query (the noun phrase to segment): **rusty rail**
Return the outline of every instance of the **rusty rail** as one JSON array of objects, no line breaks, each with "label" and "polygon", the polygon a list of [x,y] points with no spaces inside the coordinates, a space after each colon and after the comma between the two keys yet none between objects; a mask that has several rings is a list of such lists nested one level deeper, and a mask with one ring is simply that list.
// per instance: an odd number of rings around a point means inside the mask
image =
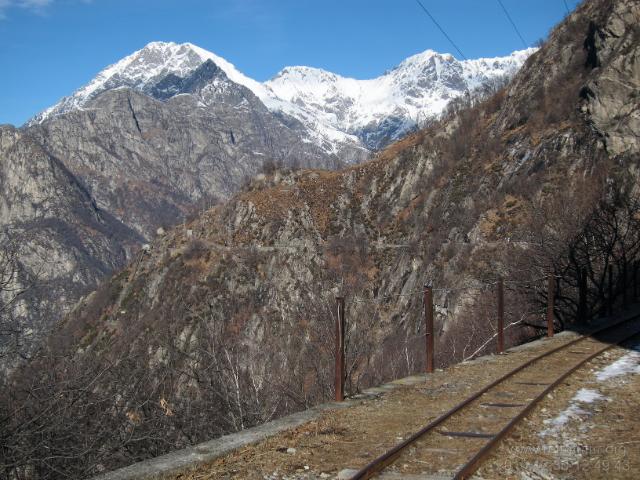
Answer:
[{"label": "rusty rail", "polygon": [[497,345],[497,353],[504,353],[504,280],[500,278],[497,284],[497,308],[498,312],[497,327],[498,332]]},{"label": "rusty rail", "polygon": [[[392,464],[404,451],[409,446],[479,398],[486,393],[528,367],[547,357],[570,347],[591,337],[617,328],[640,317],[640,314],[600,328],[541,354],[525,362],[481,389],[467,398],[391,449],[368,464],[351,477],[351,480],[364,480],[372,477]],[[636,331],[624,338],[601,349],[584,359],[560,376],[531,401],[499,432],[472,457],[470,461],[457,472],[454,478],[463,479],[475,472],[481,463],[510,431],[513,427],[529,413],[537,403],[568,376],[585,363],[589,361],[615,345],[637,335],[640,331]]]}]

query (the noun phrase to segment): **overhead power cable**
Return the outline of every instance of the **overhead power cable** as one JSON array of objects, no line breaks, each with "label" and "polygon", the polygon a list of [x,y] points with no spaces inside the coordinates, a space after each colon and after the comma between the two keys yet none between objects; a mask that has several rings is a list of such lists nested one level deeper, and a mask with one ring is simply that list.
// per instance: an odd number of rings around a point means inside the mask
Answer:
[{"label": "overhead power cable", "polygon": [[505,7],[502,1],[501,0],[497,0],[508,19],[513,27],[515,31],[521,40],[525,48],[529,48],[527,43],[524,39],[512,18]]},{"label": "overhead power cable", "polygon": [[563,0],[563,2],[567,12],[567,16],[568,15],[570,14],[570,10],[567,4],[566,0]]},{"label": "overhead power cable", "polygon": [[467,60],[467,58],[460,49],[439,24],[436,20],[427,9],[420,0],[415,0],[422,9],[429,17],[436,26],[447,39],[464,60]]}]

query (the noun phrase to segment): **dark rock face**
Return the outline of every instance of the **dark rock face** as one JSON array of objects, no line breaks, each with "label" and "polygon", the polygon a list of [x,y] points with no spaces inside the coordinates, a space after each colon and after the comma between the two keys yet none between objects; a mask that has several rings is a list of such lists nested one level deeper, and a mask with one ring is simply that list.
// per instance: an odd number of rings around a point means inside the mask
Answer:
[{"label": "dark rock face", "polygon": [[278,163],[295,162],[301,166],[336,167],[339,163],[338,158],[328,158],[316,149],[301,142],[295,132],[280,123],[248,89],[225,81],[209,83],[192,95],[177,95],[164,102],[128,89],[119,89],[105,92],[89,103],[86,109],[70,112],[28,130],[51,153],[64,160],[69,170],[81,180],[98,204],[149,239],[159,225],[174,225],[194,203],[203,199],[224,199],[237,189],[244,179],[257,173],[264,161],[270,160]]},{"label": "dark rock face", "polygon": [[212,60],[207,60],[192,73],[188,76],[183,78],[173,74],[169,74],[157,83],[144,91],[154,98],[161,100],[166,100],[176,95],[186,93],[193,93],[203,87],[217,77],[223,81],[227,78],[222,70],[214,64]]},{"label": "dark rock face", "polygon": [[[97,282],[130,259],[131,253],[144,238],[97,206],[90,194],[59,159],[49,153],[27,133],[6,126],[0,128],[0,239],[5,256],[11,248],[15,248],[15,276],[3,293],[2,304],[6,305],[13,292],[25,290],[3,315],[1,321],[5,326],[10,318],[19,324],[20,335],[0,338],[4,345],[0,345],[0,364],[9,348],[14,355],[16,343],[26,347],[39,339],[44,321],[58,318],[83,294],[94,288]],[[16,358],[10,357],[6,364],[12,365]]]},{"label": "dark rock face", "polygon": [[395,139],[407,134],[411,131],[418,129],[417,125],[407,122],[406,118],[401,116],[395,117],[389,116],[378,122],[373,122],[369,125],[358,130],[357,135],[365,145],[373,150],[377,150],[382,146],[387,145]]}]

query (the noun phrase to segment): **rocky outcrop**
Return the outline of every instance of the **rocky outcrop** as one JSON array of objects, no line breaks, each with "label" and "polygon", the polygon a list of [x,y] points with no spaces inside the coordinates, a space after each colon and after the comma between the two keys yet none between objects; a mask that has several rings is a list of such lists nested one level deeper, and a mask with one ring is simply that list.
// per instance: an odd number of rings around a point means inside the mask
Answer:
[{"label": "rocky outcrop", "polygon": [[[41,328],[43,319],[56,319],[103,278],[131,258],[131,253],[142,240],[141,236],[98,207],[85,188],[58,159],[50,154],[28,135],[10,126],[1,126],[0,131],[0,226],[0,241],[2,245],[2,272],[3,278],[1,323],[5,328],[10,318],[13,328],[3,329],[0,360],[6,360],[5,355],[10,348],[12,355],[7,364],[14,364],[17,345],[21,353],[26,353],[45,331]],[[7,272],[15,268],[15,274],[5,286],[4,282]],[[22,292],[16,302],[7,305],[7,300],[17,293]],[[5,336],[6,330],[13,331],[14,326],[16,334]]]},{"label": "rocky outcrop", "polygon": [[[173,225],[184,217],[185,213],[199,201],[226,199],[248,178],[256,174],[266,162],[285,165],[335,167],[340,164],[338,159],[325,156],[319,149],[301,142],[295,131],[278,121],[248,89],[227,81],[226,76],[212,64],[205,64],[187,79],[169,79],[157,89],[181,88],[191,90],[190,94],[173,96],[168,101],[161,101],[130,89],[118,89],[105,92],[89,102],[83,110],[72,111],[28,130],[48,151],[64,161],[69,170],[81,180],[99,205],[147,238],[161,225]],[[197,79],[201,74],[209,78],[200,85]]]},{"label": "rocky outcrop", "polygon": [[595,79],[588,82],[581,93],[587,100],[582,110],[588,113],[594,125],[605,139],[608,151],[615,155],[636,152],[640,149],[640,28],[629,29],[628,25],[640,25],[640,11],[637,6],[626,2],[612,2],[612,12],[605,21],[592,24],[584,44],[589,52],[589,67],[600,71]]}]

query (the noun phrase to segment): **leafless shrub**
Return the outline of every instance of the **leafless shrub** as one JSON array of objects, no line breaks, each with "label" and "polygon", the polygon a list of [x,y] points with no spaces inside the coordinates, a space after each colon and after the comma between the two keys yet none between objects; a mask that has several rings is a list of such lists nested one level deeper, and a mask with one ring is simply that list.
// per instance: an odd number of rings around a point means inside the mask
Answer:
[{"label": "leafless shrub", "polygon": [[19,246],[16,240],[3,235],[0,241],[0,359],[16,353],[22,351],[23,343],[24,326],[21,326],[13,314],[13,308],[25,293],[25,288],[18,282],[19,269],[18,260],[19,250]]},{"label": "leafless shrub", "polygon": [[[545,280],[550,274],[556,277],[558,285],[556,304],[556,315],[562,325],[574,323],[579,316],[579,278],[583,271],[588,277],[587,307],[590,311],[582,313],[589,317],[602,312],[609,301],[617,302],[623,294],[624,274],[626,268],[627,276],[640,256],[640,224],[635,212],[640,208],[640,200],[633,188],[622,179],[609,182],[599,178],[591,178],[574,187],[574,191],[569,197],[562,193],[553,198],[532,202],[528,222],[522,226],[522,231],[510,246],[508,268],[514,277],[524,275],[538,282],[536,286],[523,287],[528,293],[528,302],[542,308],[546,302]],[[609,298],[608,270],[612,266],[614,274],[613,298]]]}]

